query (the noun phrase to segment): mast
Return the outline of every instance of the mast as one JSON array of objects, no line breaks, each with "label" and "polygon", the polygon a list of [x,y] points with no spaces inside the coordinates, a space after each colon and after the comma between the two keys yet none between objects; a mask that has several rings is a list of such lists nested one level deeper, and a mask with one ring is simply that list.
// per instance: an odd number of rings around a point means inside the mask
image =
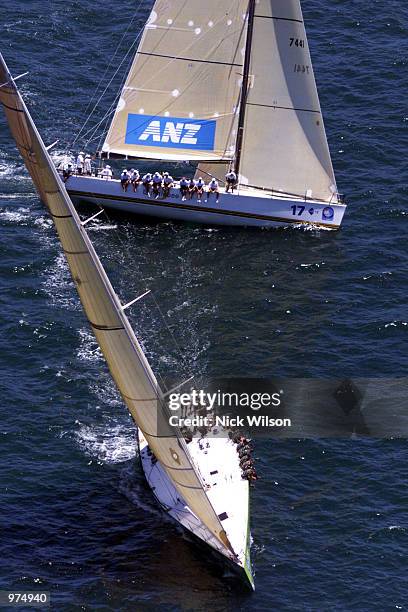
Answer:
[{"label": "mast", "polygon": [[249,0],[247,16],[248,23],[247,28],[247,36],[245,52],[244,70],[243,77],[241,96],[240,112],[239,113],[237,137],[235,161],[235,172],[239,178],[242,148],[243,143],[244,129],[246,110],[246,104],[248,96],[249,76],[253,35],[256,0]]}]

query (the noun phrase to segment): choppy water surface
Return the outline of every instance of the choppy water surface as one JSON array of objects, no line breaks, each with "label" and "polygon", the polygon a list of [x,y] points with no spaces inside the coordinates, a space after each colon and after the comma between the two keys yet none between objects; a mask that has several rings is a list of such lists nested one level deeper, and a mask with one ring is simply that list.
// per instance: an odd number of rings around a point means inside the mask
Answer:
[{"label": "choppy water surface", "polygon": [[[54,609],[125,610],[224,610],[383,610],[406,609],[407,525],[406,486],[406,441],[262,441],[257,446],[261,479],[253,494],[253,550],[257,591],[252,595],[240,592],[235,583],[227,579],[164,518],[146,490],[136,459],[135,431],[110,378],[83,315],[51,222],[36,194],[0,116],[1,451],[0,588],[41,589],[53,592]],[[110,215],[96,223],[89,232],[124,302],[150,287],[162,312],[149,297],[131,319],[157,372],[190,370],[211,375],[326,377],[403,377],[407,370],[407,207],[406,160],[408,119],[406,101],[408,9],[404,2],[304,0],[303,5],[339,186],[347,193],[350,206],[341,232],[229,230],[142,221]],[[47,144],[59,137],[62,151],[83,123],[90,98],[110,61],[109,79],[132,42],[150,8],[150,2],[91,3],[33,0],[0,3],[1,49],[15,75],[30,69],[30,74],[19,83]],[[103,118],[126,71],[125,62],[95,115],[95,123]],[[169,324],[188,362],[183,367],[168,330]],[[124,34],[118,55],[112,54]],[[141,14],[131,22],[138,5]]]}]

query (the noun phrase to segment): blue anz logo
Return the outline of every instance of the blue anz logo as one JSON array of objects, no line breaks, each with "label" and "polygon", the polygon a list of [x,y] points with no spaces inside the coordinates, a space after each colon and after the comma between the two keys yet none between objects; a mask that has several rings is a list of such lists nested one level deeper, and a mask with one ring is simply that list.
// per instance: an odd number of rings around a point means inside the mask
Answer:
[{"label": "blue anz logo", "polygon": [[143,115],[129,114],[126,133],[125,144],[146,146],[187,149],[206,150],[214,150],[216,127],[216,121],[212,120],[200,120]]}]

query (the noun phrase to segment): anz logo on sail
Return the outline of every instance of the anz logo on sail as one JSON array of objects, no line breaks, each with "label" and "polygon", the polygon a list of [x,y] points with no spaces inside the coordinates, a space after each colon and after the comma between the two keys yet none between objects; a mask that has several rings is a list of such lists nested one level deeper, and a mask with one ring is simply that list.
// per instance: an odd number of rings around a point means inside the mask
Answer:
[{"label": "anz logo on sail", "polygon": [[125,144],[153,147],[158,147],[201,150],[214,150],[216,127],[216,121],[212,120],[199,120],[180,118],[130,114],[129,113],[128,118]]}]

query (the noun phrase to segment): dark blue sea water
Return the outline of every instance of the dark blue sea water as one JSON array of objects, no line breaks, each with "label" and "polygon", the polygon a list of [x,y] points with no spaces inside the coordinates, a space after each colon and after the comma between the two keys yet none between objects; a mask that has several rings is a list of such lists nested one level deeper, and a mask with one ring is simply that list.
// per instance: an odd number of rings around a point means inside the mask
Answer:
[{"label": "dark blue sea water", "polygon": [[[257,591],[249,595],[227,579],[162,516],[145,487],[136,458],[135,430],[109,376],[84,317],[51,222],[33,188],[0,114],[0,366],[0,589],[50,590],[54,610],[402,610],[407,608],[407,447],[406,440],[323,440],[259,441],[256,451],[261,478],[252,496],[253,554]],[[90,234],[123,302],[150,287],[164,315],[148,299],[132,320],[156,371],[176,371],[180,363],[166,325],[170,325],[192,372],[218,376],[365,377],[404,377],[408,368],[408,317],[406,299],[408,279],[407,224],[407,51],[408,5],[401,0],[306,0],[302,2],[339,186],[348,196],[349,207],[342,231],[257,231],[203,228],[169,223],[154,223],[110,215],[91,226]],[[106,67],[109,79],[133,41],[150,7],[150,1],[88,2],[53,0],[0,0],[1,50],[14,74],[31,71],[19,84],[46,143],[60,139],[57,149],[67,148],[86,118],[88,103]],[[125,73],[126,61],[96,112],[93,125],[103,118]],[[384,419],[391,418],[392,407],[384,403]],[[130,22],[139,5],[140,17]],[[124,33],[117,56],[112,56]]]}]

